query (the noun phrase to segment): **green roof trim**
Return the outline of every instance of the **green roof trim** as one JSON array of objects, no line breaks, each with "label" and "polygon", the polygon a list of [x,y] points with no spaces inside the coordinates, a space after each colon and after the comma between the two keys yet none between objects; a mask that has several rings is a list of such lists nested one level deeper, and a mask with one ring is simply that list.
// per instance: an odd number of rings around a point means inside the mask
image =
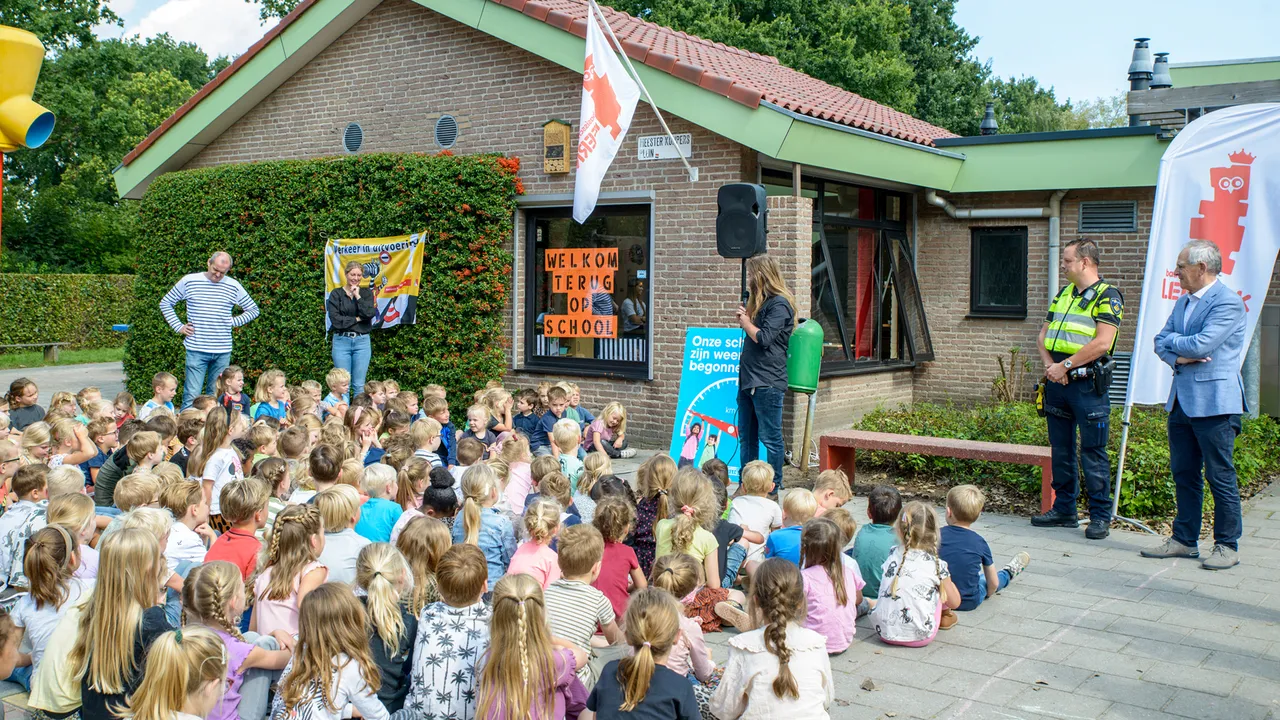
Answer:
[{"label": "green roof trim", "polygon": [[1170,64],[1169,71],[1175,88],[1215,85],[1280,79],[1280,56],[1248,59],[1194,63]]},{"label": "green roof trim", "polygon": [[[1032,141],[978,144],[957,143],[954,150],[924,146],[795,113],[767,102],[754,109],[641,63],[634,68],[662,110],[774,159],[896,183],[953,192],[982,192],[1142,186],[1154,185],[1164,142],[1151,135],[1064,137],[1050,134]],[[176,120],[128,163],[112,171],[120,197],[140,198],[155,176],[179,169],[374,8],[381,0],[314,0],[292,22]],[[417,4],[518,47],[576,73],[581,71],[585,40],[490,0],[414,0]]]}]

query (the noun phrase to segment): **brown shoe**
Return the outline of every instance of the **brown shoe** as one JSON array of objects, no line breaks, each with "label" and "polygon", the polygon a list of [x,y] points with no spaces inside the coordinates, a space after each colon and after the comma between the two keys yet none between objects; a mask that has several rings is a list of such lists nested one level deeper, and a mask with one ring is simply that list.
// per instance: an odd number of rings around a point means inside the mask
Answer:
[{"label": "brown shoe", "polygon": [[941,630],[950,630],[958,621],[958,615],[952,610],[948,608],[944,608],[942,611],[939,626]]},{"label": "brown shoe", "polygon": [[733,626],[741,632],[749,632],[755,629],[751,621],[750,615],[737,603],[732,601],[723,601],[716,604],[714,609],[717,616]]}]

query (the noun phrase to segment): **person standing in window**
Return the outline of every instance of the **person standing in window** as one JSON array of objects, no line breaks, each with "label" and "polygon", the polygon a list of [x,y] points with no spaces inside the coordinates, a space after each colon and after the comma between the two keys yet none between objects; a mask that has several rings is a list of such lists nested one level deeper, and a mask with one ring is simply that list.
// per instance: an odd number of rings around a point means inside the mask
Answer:
[{"label": "person standing in window", "polygon": [[777,260],[767,255],[759,255],[746,260],[748,303],[737,309],[736,318],[746,335],[740,360],[737,420],[742,466],[757,459],[759,444],[764,443],[767,453],[767,460],[774,470],[774,495],[778,490],[782,478],[784,450],[781,426],[784,394],[787,387],[786,357],[789,339],[794,328],[795,300],[783,281]]},{"label": "person standing in window", "polygon": [[643,334],[646,328],[647,314],[647,306],[645,302],[645,284],[643,280],[635,280],[630,285],[627,297],[622,301],[621,310],[622,332],[627,333]]},{"label": "person standing in window", "polygon": [[326,305],[333,335],[331,354],[334,366],[349,371],[351,378],[350,392],[352,397],[362,392],[371,355],[371,345],[369,335],[377,311],[372,289],[366,285],[362,287],[363,271],[360,263],[350,260],[344,267],[345,284],[330,293]]}]

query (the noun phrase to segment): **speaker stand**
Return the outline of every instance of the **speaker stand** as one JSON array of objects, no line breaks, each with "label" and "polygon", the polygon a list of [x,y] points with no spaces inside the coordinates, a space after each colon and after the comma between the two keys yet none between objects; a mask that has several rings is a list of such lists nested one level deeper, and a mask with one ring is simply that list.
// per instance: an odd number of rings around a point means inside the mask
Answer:
[{"label": "speaker stand", "polygon": [[741,258],[741,293],[740,297],[742,306],[746,307],[749,296],[747,289],[747,270],[746,268],[747,258]]}]

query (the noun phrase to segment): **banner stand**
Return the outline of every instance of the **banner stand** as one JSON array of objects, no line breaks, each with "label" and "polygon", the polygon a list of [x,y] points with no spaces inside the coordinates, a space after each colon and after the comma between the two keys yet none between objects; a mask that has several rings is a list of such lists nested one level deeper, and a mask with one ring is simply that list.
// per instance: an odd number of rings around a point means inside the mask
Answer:
[{"label": "banner stand", "polygon": [[1114,486],[1114,493],[1112,509],[1112,519],[1131,525],[1153,535],[1158,535],[1159,533],[1137,520],[1118,515],[1118,511],[1121,494],[1121,488],[1129,433],[1132,404],[1129,400],[1127,388],[1122,424],[1123,429],[1116,476]]}]

